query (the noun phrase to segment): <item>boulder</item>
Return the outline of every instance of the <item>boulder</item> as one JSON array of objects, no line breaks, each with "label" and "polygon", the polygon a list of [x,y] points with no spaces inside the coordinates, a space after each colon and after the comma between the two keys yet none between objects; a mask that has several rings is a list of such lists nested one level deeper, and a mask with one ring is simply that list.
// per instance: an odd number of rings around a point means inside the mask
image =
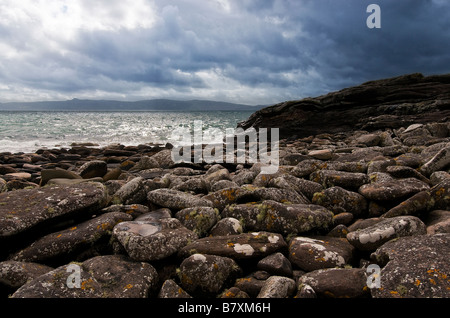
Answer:
[{"label": "boulder", "polygon": [[326,269],[321,269],[312,271],[300,277],[298,282],[300,291],[301,286],[310,286],[314,291],[318,298],[353,298],[370,297],[370,291],[366,284],[367,280],[365,270],[360,268],[328,268]]},{"label": "boulder", "polygon": [[180,266],[178,273],[182,287],[192,296],[211,296],[219,294],[223,289],[232,285],[237,277],[242,273],[242,270],[236,262],[230,258],[221,256],[200,254],[196,253],[183,260]]},{"label": "boulder", "polygon": [[291,278],[280,276],[271,276],[266,280],[259,293],[257,298],[287,298],[291,296],[295,293],[296,289],[295,281]]},{"label": "boulder", "polygon": [[321,230],[326,229],[333,223],[333,213],[322,206],[310,204],[285,204],[270,200],[266,200],[259,204],[239,204],[227,206],[222,213],[222,217],[232,217],[240,220],[247,231],[264,231],[280,233],[284,235],[301,233],[313,230]]},{"label": "boulder", "polygon": [[171,279],[167,279],[163,284],[158,294],[158,298],[167,298],[171,299],[180,298],[192,298],[190,295]]},{"label": "boulder", "polygon": [[154,267],[147,263],[131,261],[124,256],[120,255],[106,255],[104,256],[98,256],[87,260],[82,263],[73,263],[61,266],[36,278],[19,288],[12,296],[12,298],[146,298],[154,293],[158,283],[158,275]]},{"label": "boulder", "polygon": [[211,228],[217,223],[219,218],[220,218],[218,210],[211,207],[191,207],[193,208],[188,208],[178,211],[175,216],[184,226],[195,233],[200,237],[203,237],[208,235]]},{"label": "boulder", "polygon": [[211,207],[213,206],[212,202],[204,198],[201,198],[188,193],[183,192],[171,189],[155,189],[157,190],[150,191],[147,196],[147,200],[159,206],[168,208],[176,210],[180,210],[191,207]]},{"label": "boulder", "polygon": [[54,268],[41,264],[29,262],[25,262],[9,260],[8,261],[0,262],[0,287],[1,287],[11,293],[15,291],[20,287],[33,279],[53,270]]},{"label": "boulder", "polygon": [[132,259],[136,261],[151,261],[164,259],[178,252],[183,247],[192,241],[197,239],[197,235],[183,226],[180,221],[174,218],[162,218],[158,220],[130,221],[120,223],[115,226],[113,232],[113,236],[121,245]]},{"label": "boulder", "polygon": [[380,273],[380,288],[372,288],[371,293],[374,298],[450,298],[450,279],[449,281],[450,266],[448,260],[448,255],[450,255],[450,233],[440,233],[432,235],[423,235],[404,237],[386,243],[371,254],[371,259],[383,267]]},{"label": "boulder", "polygon": [[392,201],[398,199],[406,199],[407,197],[422,191],[428,190],[429,188],[428,184],[415,178],[406,178],[390,181],[380,182],[376,182],[368,184],[363,185],[359,188],[358,192],[365,197],[370,200],[383,201]]},{"label": "boulder", "polygon": [[78,171],[78,174],[84,179],[88,179],[98,177],[103,177],[107,172],[107,164],[105,161],[97,160],[93,160],[88,162],[87,162],[80,167]]},{"label": "boulder", "polygon": [[395,238],[406,236],[421,235],[426,233],[426,226],[418,217],[412,216],[398,216],[383,220],[373,225],[347,234],[348,241],[359,250],[366,251],[373,251],[387,242]]},{"label": "boulder", "polygon": [[344,238],[326,237],[318,237],[314,238],[304,237],[294,237],[289,244],[289,260],[295,265],[301,269],[307,271],[311,271],[324,268],[343,267],[351,262],[353,258],[354,247]]},{"label": "boulder", "polygon": [[369,177],[364,173],[355,173],[342,171],[328,170],[321,170],[313,172],[310,176],[310,179],[315,182],[322,184],[325,188],[329,187],[338,186],[350,190],[357,190],[361,186],[365,184],[369,183]]},{"label": "boulder", "polygon": [[38,226],[42,227],[49,222],[63,219],[83,216],[87,217],[97,211],[104,207],[107,201],[107,195],[105,187],[99,183],[83,183],[78,185],[66,186],[50,186],[41,188],[17,190],[0,194],[0,238],[4,238],[19,234],[32,229]]},{"label": "boulder", "polygon": [[273,275],[292,277],[293,272],[292,270],[292,266],[289,260],[281,253],[277,252],[266,257],[260,260],[257,264],[257,269],[265,271]]},{"label": "boulder", "polygon": [[445,170],[445,168],[450,166],[450,147],[447,147],[442,149],[426,163],[420,167],[420,171],[426,176],[428,176],[432,174],[432,173],[436,171]]},{"label": "boulder", "polygon": [[351,191],[345,189],[337,186],[326,189],[320,192],[315,193],[312,199],[312,203],[320,205],[325,207],[331,211],[336,214],[344,212],[348,212],[356,216],[364,213],[367,209],[368,204],[366,200],[363,196],[358,193]]},{"label": "boulder", "polygon": [[145,187],[145,182],[144,184],[145,179],[141,177],[135,177],[130,181],[125,184],[114,194],[113,198],[113,202],[117,204],[119,203],[127,205],[132,204],[139,204],[145,201],[147,193]]},{"label": "boulder", "polygon": [[110,212],[79,224],[74,225],[67,229],[46,235],[40,238],[27,247],[11,255],[10,259],[17,261],[44,263],[51,263],[56,260],[57,262],[74,260],[79,261],[84,259],[78,259],[78,255],[84,253],[90,248],[94,247],[99,241],[108,242],[115,224],[132,219],[131,215],[119,212]]},{"label": "boulder", "polygon": [[245,233],[234,235],[207,237],[199,239],[187,245],[180,250],[178,254],[181,257],[187,257],[195,253],[219,255],[237,260],[244,259],[252,259],[264,257],[274,253],[283,251],[288,247],[283,237],[279,234],[267,232],[253,232],[251,233]]}]

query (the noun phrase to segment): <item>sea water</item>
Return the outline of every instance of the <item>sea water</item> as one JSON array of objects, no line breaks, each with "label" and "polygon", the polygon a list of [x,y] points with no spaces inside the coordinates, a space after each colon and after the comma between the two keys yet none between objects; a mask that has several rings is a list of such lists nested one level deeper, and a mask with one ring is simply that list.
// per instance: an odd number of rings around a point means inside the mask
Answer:
[{"label": "sea water", "polygon": [[246,120],[253,113],[246,111],[200,111],[196,112],[172,111],[124,111],[118,112],[114,111],[108,112],[85,111],[81,112],[65,111],[0,111],[0,152],[34,152],[39,149],[69,148],[74,144],[92,143],[99,147],[115,144],[130,146],[142,144],[165,144],[171,141],[172,134],[175,129],[183,127],[193,127],[195,121],[201,121],[204,130],[225,132],[226,128],[236,128],[238,122]]}]

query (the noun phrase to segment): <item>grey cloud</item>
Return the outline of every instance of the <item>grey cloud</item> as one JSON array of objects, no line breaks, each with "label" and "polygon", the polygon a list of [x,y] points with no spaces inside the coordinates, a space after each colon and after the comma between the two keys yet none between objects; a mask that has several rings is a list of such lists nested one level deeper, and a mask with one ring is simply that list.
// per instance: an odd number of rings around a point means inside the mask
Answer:
[{"label": "grey cloud", "polygon": [[[227,98],[234,102],[259,103],[273,103],[283,100],[317,95],[373,79],[415,72],[430,74],[450,72],[450,3],[438,0],[406,0],[402,1],[382,0],[347,0],[343,1],[317,0],[230,1],[221,3],[214,1],[155,1],[156,20],[151,27],[144,28],[105,30],[81,28],[70,38],[62,40],[57,38],[34,37],[34,32],[25,25],[16,28],[0,23],[0,40],[21,52],[19,56],[0,61],[0,83],[47,91],[49,96],[64,94],[77,98],[77,93],[102,92],[106,94],[121,94],[134,98],[146,98],[140,92],[156,91],[176,97],[209,98]],[[382,29],[372,30],[366,27],[367,5],[374,2],[382,8]],[[211,79],[203,74],[216,75],[222,79]],[[114,16],[120,16],[120,11],[110,8]],[[114,6],[116,2],[107,1],[103,5]]]}]

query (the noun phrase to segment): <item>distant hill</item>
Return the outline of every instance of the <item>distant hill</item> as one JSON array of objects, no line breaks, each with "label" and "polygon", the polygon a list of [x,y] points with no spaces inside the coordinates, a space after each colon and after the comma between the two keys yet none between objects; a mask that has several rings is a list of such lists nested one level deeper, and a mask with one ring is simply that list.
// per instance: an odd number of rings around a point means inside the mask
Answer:
[{"label": "distant hill", "polygon": [[265,106],[253,106],[241,104],[204,100],[192,100],[184,101],[165,99],[159,99],[136,101],[94,100],[84,100],[75,98],[71,100],[61,101],[18,102],[0,103],[0,110],[17,111],[256,111]]}]

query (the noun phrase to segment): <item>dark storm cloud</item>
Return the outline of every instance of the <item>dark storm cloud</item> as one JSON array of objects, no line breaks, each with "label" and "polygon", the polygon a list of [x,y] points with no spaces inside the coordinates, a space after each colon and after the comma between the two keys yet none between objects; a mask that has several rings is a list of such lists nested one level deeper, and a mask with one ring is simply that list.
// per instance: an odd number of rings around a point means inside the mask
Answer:
[{"label": "dark storm cloud", "polygon": [[[415,72],[433,74],[450,72],[450,2],[442,0],[337,0],[210,1],[99,1],[94,9],[89,1],[52,0],[32,2],[7,0],[0,9],[0,90],[3,100],[72,98],[79,97],[138,99],[163,97],[168,98],[207,98],[254,104],[264,104],[322,94],[369,80]],[[381,29],[370,29],[366,27],[367,5],[375,3],[381,7]]]}]

